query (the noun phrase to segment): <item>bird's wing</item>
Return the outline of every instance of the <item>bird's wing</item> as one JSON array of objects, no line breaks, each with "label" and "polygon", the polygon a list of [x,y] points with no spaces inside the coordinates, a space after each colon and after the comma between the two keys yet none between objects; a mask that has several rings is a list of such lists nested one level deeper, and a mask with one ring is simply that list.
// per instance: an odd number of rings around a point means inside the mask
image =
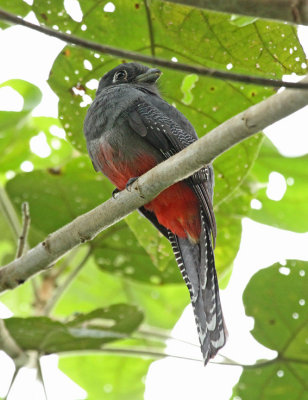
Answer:
[{"label": "bird's wing", "polygon": [[[129,125],[132,129],[150,143],[152,146],[160,151],[164,158],[168,158],[180,151],[192,143],[197,140],[197,136],[191,125],[182,114],[161,99],[155,97],[155,104],[154,105],[143,99],[138,99],[127,111]],[[210,164],[197,172],[191,177],[187,179],[189,185],[193,188],[201,203],[207,220],[211,229],[214,241],[216,237],[216,227],[215,218],[212,206],[213,186],[213,170]]]}]

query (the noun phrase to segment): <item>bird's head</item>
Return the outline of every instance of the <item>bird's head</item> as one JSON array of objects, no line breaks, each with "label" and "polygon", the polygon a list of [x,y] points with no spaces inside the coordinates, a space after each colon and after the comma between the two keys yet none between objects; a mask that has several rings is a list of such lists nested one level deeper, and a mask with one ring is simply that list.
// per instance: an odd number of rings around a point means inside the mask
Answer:
[{"label": "bird's head", "polygon": [[123,84],[134,84],[143,86],[148,87],[152,86],[156,86],[156,82],[162,73],[159,69],[146,67],[147,66],[136,63],[123,63],[105,74],[101,79],[99,84],[98,93],[105,88],[111,86]]}]

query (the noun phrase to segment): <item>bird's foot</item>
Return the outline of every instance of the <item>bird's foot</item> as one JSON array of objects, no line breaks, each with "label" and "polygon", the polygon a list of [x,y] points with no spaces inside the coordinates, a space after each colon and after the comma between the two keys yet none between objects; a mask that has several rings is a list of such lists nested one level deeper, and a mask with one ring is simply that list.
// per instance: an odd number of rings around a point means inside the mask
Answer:
[{"label": "bird's foot", "polygon": [[112,198],[115,199],[116,199],[118,195],[120,192],[121,191],[117,188],[113,190],[112,194]]},{"label": "bird's foot", "polygon": [[126,190],[130,192],[131,192],[131,186],[138,178],[139,177],[135,177],[131,178],[127,181],[126,186]]}]

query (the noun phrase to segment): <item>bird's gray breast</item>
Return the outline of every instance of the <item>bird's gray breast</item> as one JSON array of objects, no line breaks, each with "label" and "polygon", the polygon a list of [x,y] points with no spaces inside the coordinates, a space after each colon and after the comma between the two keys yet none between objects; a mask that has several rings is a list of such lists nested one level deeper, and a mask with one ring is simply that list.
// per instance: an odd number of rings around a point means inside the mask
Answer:
[{"label": "bird's gray breast", "polygon": [[108,87],[97,93],[96,97],[88,110],[84,123],[84,131],[87,141],[101,136],[108,132],[116,126],[125,123],[125,114],[136,101],[144,96],[143,93],[127,84]]},{"label": "bird's gray breast", "polygon": [[134,105],[145,98],[145,93],[131,85],[125,84],[115,86],[107,87],[97,94],[87,113],[84,124],[84,131],[87,141],[87,147],[93,161],[95,162],[97,152],[103,147],[107,146],[111,148],[115,157],[123,157],[126,159],[133,158],[138,154],[144,152],[149,153],[153,152],[153,155],[160,159],[161,157],[158,151],[151,146],[139,135],[132,129],[128,121],[129,113],[131,113]]}]

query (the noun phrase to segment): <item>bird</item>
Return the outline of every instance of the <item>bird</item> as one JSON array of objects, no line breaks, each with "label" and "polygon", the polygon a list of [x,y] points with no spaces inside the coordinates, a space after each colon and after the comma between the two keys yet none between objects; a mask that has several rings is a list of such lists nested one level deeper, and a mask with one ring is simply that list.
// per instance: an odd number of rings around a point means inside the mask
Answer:
[{"label": "bird", "polygon": [[[100,80],[95,98],[88,110],[84,122],[84,131],[88,152],[95,170],[103,173],[116,187],[115,192],[128,188],[133,181],[152,168],[180,151],[198,139],[195,129],[185,116],[161,97],[157,82],[162,71],[134,62],[121,64],[104,74]],[[204,365],[226,344],[227,332],[222,312],[217,275],[215,267],[214,250],[216,235],[216,225],[213,204],[214,173],[212,165],[208,164],[190,177],[174,184],[162,192],[154,199],[138,210],[144,216],[169,240],[180,271],[188,289],[196,323]]]}]

